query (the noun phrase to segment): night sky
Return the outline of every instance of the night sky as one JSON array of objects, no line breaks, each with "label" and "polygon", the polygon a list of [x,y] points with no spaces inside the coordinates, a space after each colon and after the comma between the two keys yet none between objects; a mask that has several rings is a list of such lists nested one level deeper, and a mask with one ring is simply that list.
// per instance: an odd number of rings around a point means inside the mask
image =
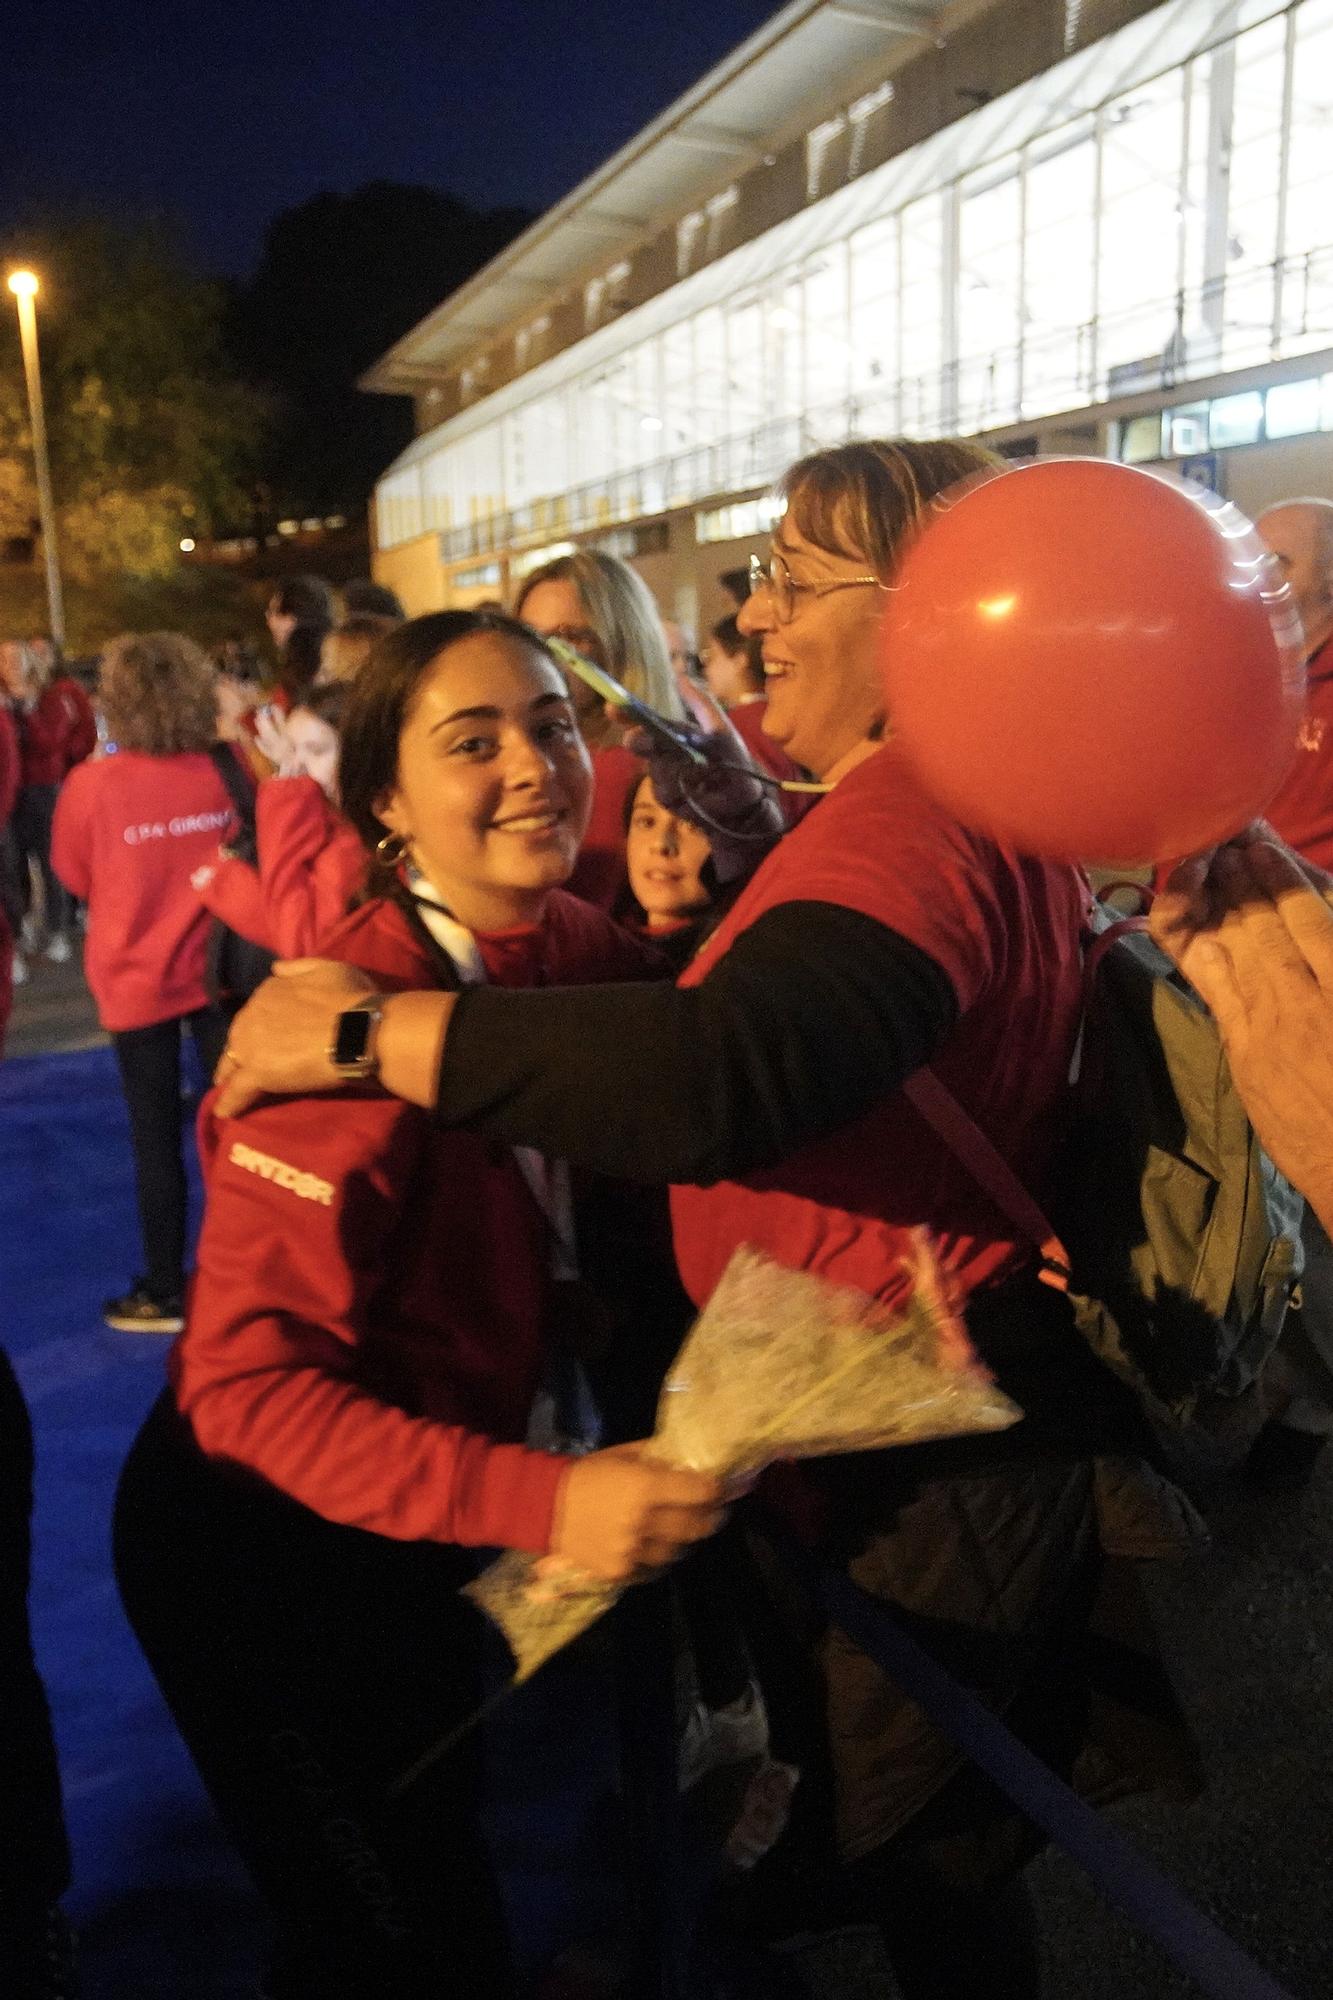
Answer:
[{"label": "night sky", "polygon": [[344,192],[374,178],[422,183],[480,206],[550,206],[774,12],[774,0],[495,0],[469,7],[452,0],[272,0],[10,0],[5,10],[6,90],[0,137],[0,229],[41,207],[71,202],[130,213],[150,210],[178,215],[199,258],[217,274],[246,275],[256,262],[267,220],[323,189]]}]

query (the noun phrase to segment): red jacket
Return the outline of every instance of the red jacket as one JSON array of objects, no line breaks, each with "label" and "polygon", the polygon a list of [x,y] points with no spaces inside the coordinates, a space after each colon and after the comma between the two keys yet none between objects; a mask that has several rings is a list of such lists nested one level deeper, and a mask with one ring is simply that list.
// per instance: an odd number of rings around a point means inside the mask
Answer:
[{"label": "red jacket", "polygon": [[0,835],[4,832],[13,813],[21,781],[22,762],[16,725],[12,711],[0,702]]},{"label": "red jacket", "polygon": [[84,969],[104,1028],[117,1033],[189,1013],[206,1004],[205,967],[209,917],[191,883],[193,870],[216,858],[218,844],[236,827],[230,799],[213,761],[203,752],[156,757],[141,752],[122,751],[81,764],[66,779],[57,802],[52,835],[52,864],[63,883],[89,907]]},{"label": "red jacket", "polygon": [[63,676],[49,683],[32,709],[24,714],[20,726],[23,758],[22,781],[23,787],[59,785],[70,769],[90,755],[97,743],[95,714],[86,692],[75,681]]},{"label": "red jacket", "polygon": [[1325,642],[1307,662],[1308,689],[1305,714],[1299,731],[1296,761],[1282,788],[1268,808],[1266,817],[1287,844],[1326,870],[1333,869],[1333,637]]},{"label": "red jacket", "polygon": [[[176,1397],[204,1452],[248,1467],[326,1518],[399,1539],[545,1550],[565,1459],[526,1448],[523,1438],[542,1367],[549,1270],[547,1223],[509,1148],[439,1126],[432,1114],[367,1088],[352,1095],[271,1100],[239,1120],[215,1121],[206,1102],[200,1124],[208,1197],[187,1324],[170,1363]],[[492,982],[511,986],[644,977],[644,949],[587,904],[556,891],[538,927],[477,939]],[[379,900],[356,912],[323,946],[324,953],[363,968],[387,991],[436,985],[433,965],[396,906]]]},{"label": "red jacket", "polygon": [[366,879],[367,853],[352,826],[331,806],[315,779],[300,777],[266,779],[259,787],[256,802],[257,867],[238,859],[223,859],[199,893],[207,909],[241,935],[285,958],[313,954],[318,941],[346,917],[351,897]]}]

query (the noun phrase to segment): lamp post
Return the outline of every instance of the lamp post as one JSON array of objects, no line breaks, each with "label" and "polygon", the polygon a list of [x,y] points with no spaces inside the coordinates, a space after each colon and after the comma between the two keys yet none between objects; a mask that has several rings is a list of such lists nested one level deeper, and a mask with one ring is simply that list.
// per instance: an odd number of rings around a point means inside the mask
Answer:
[{"label": "lamp post", "polygon": [[29,270],[17,270],[10,273],[7,284],[16,301],[32,433],[40,519],[45,559],[51,640],[58,648],[64,644],[64,606],[56,539],[54,509],[44,415],[35,306],[40,281]]}]

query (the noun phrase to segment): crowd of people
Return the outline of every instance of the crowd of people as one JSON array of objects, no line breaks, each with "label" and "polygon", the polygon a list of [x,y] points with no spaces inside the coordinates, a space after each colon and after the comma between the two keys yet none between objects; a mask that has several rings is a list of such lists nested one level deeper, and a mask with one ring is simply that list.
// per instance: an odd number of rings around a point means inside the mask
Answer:
[{"label": "crowd of people", "polygon": [[[903,2000],[1036,1999],[1040,1952],[1023,1872],[1040,1842],[1029,1820],[809,1598],[793,1540],[877,1595],[1055,1771],[1096,1801],[1198,1781],[1190,1728],[1152,1644],[1099,1646],[1108,1612],[1150,1630],[1128,1551],[1177,1552],[1181,1512],[1134,1394],[1091,1353],[1024,1236],[902,1091],[927,1063],[1028,1189],[1049,1200],[1083,1006],[1088,884],[1080,869],[1014,854],[956,823],[919,785],[886,716],[877,645],[883,595],[932,498],[997,463],[971,442],[866,441],[817,452],[790,468],[775,536],[697,652],[627,563],[587,548],[531,572],[511,606],[410,617],[383,586],[289,578],[266,605],[272,656],[238,641],[211,657],[179,634],[126,635],[105,649],[93,707],[40,642],[4,648],[0,772],[7,911],[23,952],[68,958],[83,911],[85,975],[114,1048],[128,1110],[144,1257],[104,1317],[119,1332],[174,1334],[165,1386],[123,1470],[114,1519],[117,1581],[137,1639],[272,1923],[263,1991],[273,2000],[424,2000],[429,1993],[641,1993],[624,1938],[599,1940],[598,1970],[516,1967],[481,1818],[488,1772],[470,1724],[491,1691],[480,1618],[460,1592],[496,1549],[539,1555],[552,1591],[573,1576],[670,1593],[662,1621],[686,1782],[727,1767],[736,1779],[694,1878],[699,1995],[785,1993],[781,1939],[854,1921],[877,1927]],[[1310,1201],[1305,1292],[1276,1350],[1252,1472],[1271,1483],[1308,1479],[1333,1419],[1333,921],[1323,897],[1333,838],[1333,503],[1294,501],[1262,519],[1305,626],[1311,691],[1296,769],[1262,829],[1161,882],[1153,931],[1214,1012],[1261,1141]],[[670,1357],[739,1246],[892,1307],[905,1301],[923,1229],[982,1362],[1023,1413],[1011,1431],[777,1468],[751,1491],[662,1463],[643,1443]],[[25,2000],[74,1991],[56,1908],[68,1874],[50,1735],[27,1641],[10,1648],[29,1837],[0,1838],[0,1984]],[[199,1122],[207,1207],[196,1251],[188,1243],[181,1069],[187,1028],[214,1088]],[[688,735],[693,762],[592,691],[561,650],[570,647]],[[26,1549],[27,1421],[8,1370],[4,1473],[19,1466],[4,1533]],[[26,1557],[4,1615],[22,1631]]]}]

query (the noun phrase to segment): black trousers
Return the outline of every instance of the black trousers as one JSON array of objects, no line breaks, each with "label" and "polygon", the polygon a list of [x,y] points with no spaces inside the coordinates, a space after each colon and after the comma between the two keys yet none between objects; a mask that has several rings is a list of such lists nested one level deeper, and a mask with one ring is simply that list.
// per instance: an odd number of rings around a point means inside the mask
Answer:
[{"label": "black trousers", "polygon": [[33,1438],[27,1409],[8,1357],[0,1349],[0,1912],[52,1904],[69,1884],[69,1860],[56,1759],[48,1707],[33,1657],[28,1609],[33,1463]]},{"label": "black trousers", "polygon": [[113,1037],[131,1128],[137,1194],[148,1290],[159,1301],[178,1297],[182,1289],[186,1243],[188,1186],[182,1150],[181,1048],[183,1027],[189,1026],[206,1076],[211,1077],[225,1046],[228,1022],[220,1009],[211,1006],[143,1028],[116,1032]]},{"label": "black trousers", "polygon": [[74,900],[53,872],[50,856],[53,820],[59,785],[30,785],[19,792],[12,821],[21,865],[19,881],[23,915],[28,913],[32,894],[29,861],[36,861],[44,883],[46,926],[52,935],[68,929],[73,920]]},{"label": "black trousers", "polygon": [[439,1545],[403,1542],[332,1524],[256,1478],[204,1456],[166,1396],[150,1414],[122,1475],[115,1516],[115,1565],[125,1608],[212,1799],[276,1921],[277,1945],[270,1989],[283,2000],[503,2000],[511,1989],[498,1894],[476,1824],[478,1744],[474,1732],[405,1787],[398,1784],[426,1750],[477,1710],[479,1617],[456,1593],[472,1569],[460,1551]]}]

